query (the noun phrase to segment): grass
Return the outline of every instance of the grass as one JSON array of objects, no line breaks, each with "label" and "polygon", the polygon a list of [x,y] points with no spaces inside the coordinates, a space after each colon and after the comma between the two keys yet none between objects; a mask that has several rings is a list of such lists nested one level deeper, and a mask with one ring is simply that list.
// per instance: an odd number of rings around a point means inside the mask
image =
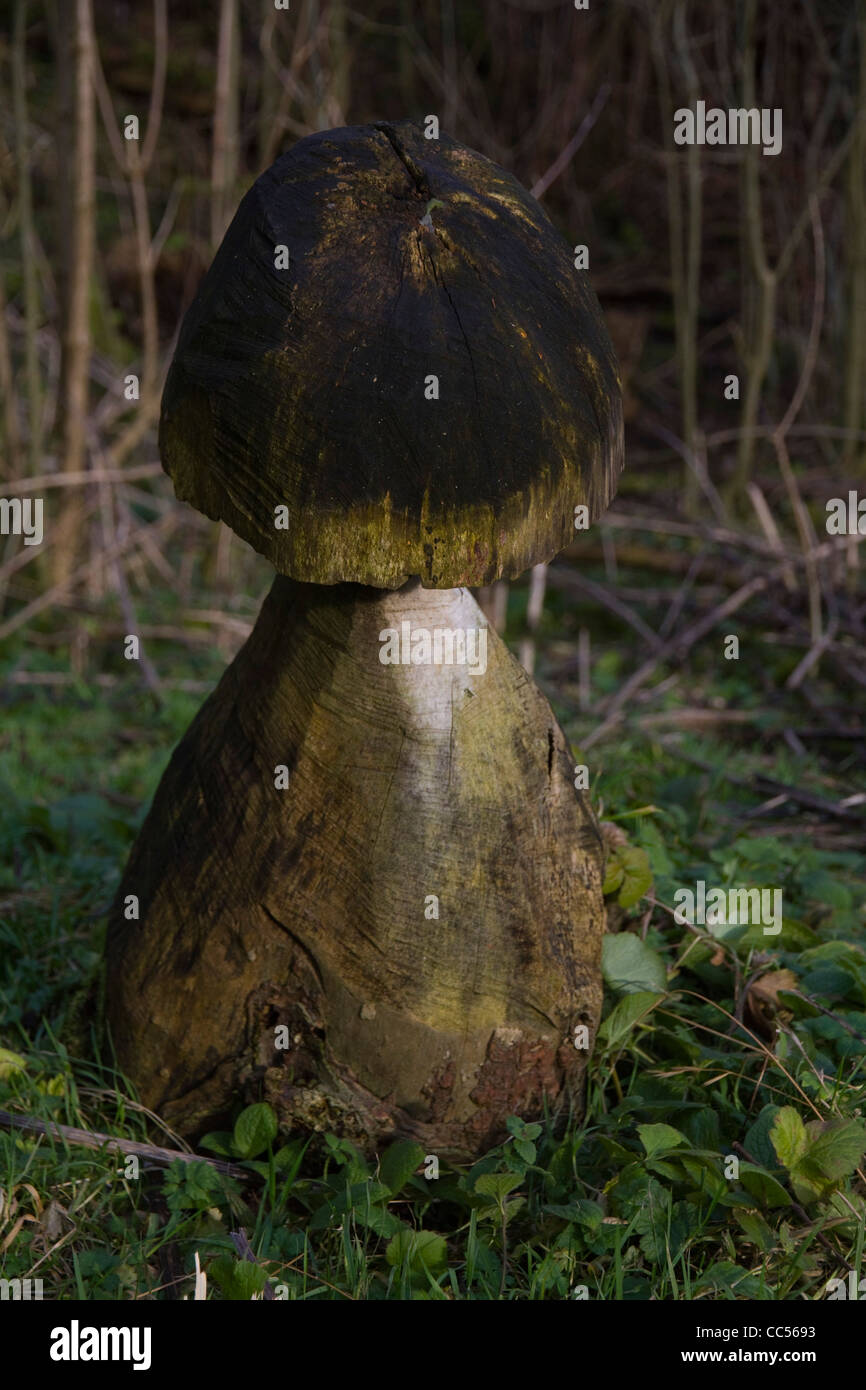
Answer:
[{"label": "grass", "polygon": [[[719,662],[708,642],[684,670],[658,671],[670,684],[652,710],[671,713],[670,726],[640,727],[640,702],[619,734],[582,758],[579,742],[598,721],[579,710],[567,679],[555,679],[550,633],[566,637],[574,615],[552,594],[540,638],[540,675],[590,780],[609,846],[604,1018],[591,1063],[585,1117],[558,1130],[543,1116],[512,1117],[509,1141],[466,1171],[441,1167],[437,1178],[423,1150],[402,1142],[370,1161],[337,1136],[278,1135],[267,1105],[240,1111],[230,1134],[203,1136],[197,1151],[230,1158],[244,1176],[227,1176],[206,1163],[160,1167],[0,1128],[0,1260],[3,1278],[41,1277],[48,1299],[192,1298],[197,1257],[211,1298],[250,1298],[269,1281],[279,1297],[303,1299],[814,1299],[826,1297],[829,1279],[863,1275],[866,1019],[863,828],[787,805],[760,810],[760,777],[813,790],[834,803],[849,789],[857,755],[845,750],[834,760],[791,751],[781,733],[798,715],[792,704],[765,696],[791,662],[780,650],[761,657],[781,667],[751,678],[745,664]],[[87,685],[5,690],[0,755],[0,1109],[133,1140],[175,1144],[141,1108],[125,1079],[97,1062],[77,1010],[99,970],[106,910],[136,831],[171,749],[204,697],[170,688],[191,674],[189,654],[165,642],[150,649],[169,694],[158,711],[130,673],[104,691]],[[675,894],[700,879],[719,888],[779,887],[783,895],[783,931],[767,936],[760,925],[684,924],[674,919]],[[598,694],[617,688],[624,671],[623,634],[607,616],[594,629],[593,681]],[[732,732],[689,733],[677,713],[694,706],[750,711],[755,721]],[[194,675],[216,680],[225,659],[197,651]],[[256,1259],[240,1260],[231,1232],[245,1230]],[[7,645],[5,666],[21,664],[25,648]],[[519,627],[523,591],[514,590],[510,618]]]}]

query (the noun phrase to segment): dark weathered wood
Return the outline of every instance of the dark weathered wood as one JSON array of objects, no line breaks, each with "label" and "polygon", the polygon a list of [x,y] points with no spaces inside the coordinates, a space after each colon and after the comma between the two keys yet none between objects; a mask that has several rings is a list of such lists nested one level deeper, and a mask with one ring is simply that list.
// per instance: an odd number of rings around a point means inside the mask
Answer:
[{"label": "dark weathered wood", "polygon": [[[110,919],[106,1008],[120,1065],[135,1079],[144,1101],[184,1134],[215,1122],[239,1096],[270,1099],[288,1129],[334,1129],[369,1145],[396,1133],[416,1136],[434,1153],[469,1156],[502,1136],[506,1116],[580,1101],[587,1051],[573,1045],[578,1024],[595,1033],[601,1001],[602,844],[587,798],[574,790],[572,762],[563,734],[545,700],[492,629],[488,629],[486,670],[471,674],[465,665],[382,665],[380,633],[392,627],[469,629],[486,622],[469,591],[408,587],[393,594],[349,584],[326,588],[277,579],[248,640],[174,753],[132,854]],[[140,921],[125,920],[122,903],[132,893],[140,899]],[[291,1050],[275,1051],[275,1027],[288,1025]],[[290,768],[289,790],[275,789],[275,767]],[[439,897],[439,920],[428,918],[430,894]]]},{"label": "dark weathered wood", "polygon": [[[161,454],[179,497],[228,524],[286,575],[317,584],[350,580],[395,589],[415,575],[428,587],[486,584],[552,558],[574,535],[574,506],[586,505],[592,520],[606,510],[622,466],[622,416],[617,363],[586,271],[575,269],[573,251],[528,192],[499,166],[447,137],[429,141],[418,126],[405,122],[326,131],[303,139],[262,175],[244,199],[185,319],[164,395],[160,434]],[[425,380],[433,374],[439,381],[439,400],[425,400]],[[289,507],[289,529],[275,529],[275,507]],[[275,269],[275,248],[288,248],[289,269]]]}]

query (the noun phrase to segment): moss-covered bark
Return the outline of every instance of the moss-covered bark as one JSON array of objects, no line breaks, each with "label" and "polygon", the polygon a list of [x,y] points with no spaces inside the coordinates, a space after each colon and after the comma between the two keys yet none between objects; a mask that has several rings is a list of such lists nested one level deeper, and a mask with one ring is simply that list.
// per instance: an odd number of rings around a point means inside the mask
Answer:
[{"label": "moss-covered bark", "polygon": [[[121,1065],[137,1083],[144,1100],[186,1133],[215,1120],[239,1093],[271,1100],[287,1127],[334,1128],[371,1144],[395,1133],[418,1136],[434,1153],[471,1155],[500,1135],[507,1115],[578,1100],[587,1053],[573,1045],[578,1024],[595,1033],[600,1005],[599,957],[603,926],[601,842],[588,801],[574,790],[568,747],[546,701],[491,628],[486,632],[486,665],[382,665],[383,630],[477,629],[486,621],[468,591],[407,588],[392,594],[348,584],[326,589],[277,577],[254,631],[174,753],[131,857],[109,922],[107,1012]],[[126,920],[123,903],[132,894],[140,901],[140,920]],[[279,765],[289,768],[289,789],[277,789]],[[280,1026],[288,1028],[288,1049],[275,1048]]]}]

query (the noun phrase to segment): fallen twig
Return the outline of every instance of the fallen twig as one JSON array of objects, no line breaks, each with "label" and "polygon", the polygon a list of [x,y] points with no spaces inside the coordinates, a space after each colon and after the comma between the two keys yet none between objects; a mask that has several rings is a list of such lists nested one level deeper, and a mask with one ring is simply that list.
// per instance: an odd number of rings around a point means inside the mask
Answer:
[{"label": "fallen twig", "polygon": [[109,1151],[136,1156],[167,1166],[177,1160],[187,1163],[202,1162],[229,1176],[249,1180],[251,1174],[246,1170],[226,1161],[133,1141],[119,1139],[103,1133],[40,1120],[34,1117],[14,1115],[0,1110],[0,1127],[25,1131],[60,1140],[67,1144],[98,1150],[105,1148]]}]

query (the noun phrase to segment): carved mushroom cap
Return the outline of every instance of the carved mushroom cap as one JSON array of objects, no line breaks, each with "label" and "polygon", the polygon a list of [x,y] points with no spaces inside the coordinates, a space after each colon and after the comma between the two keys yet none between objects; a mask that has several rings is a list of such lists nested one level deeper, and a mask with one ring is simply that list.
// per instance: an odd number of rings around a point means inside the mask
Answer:
[{"label": "carved mushroom cap", "polygon": [[162,401],[159,448],[179,498],[228,525],[287,576],[321,585],[349,581],[393,589],[417,575],[425,587],[454,587],[512,577],[557,553],[574,535],[575,506],[586,505],[592,521],[609,505],[622,464],[622,414],[618,369],[596,297],[567,245],[535,201],[508,172],[444,135],[432,141],[412,122],[342,128],[309,136],[279,158],[248,191],[186,316]]}]

